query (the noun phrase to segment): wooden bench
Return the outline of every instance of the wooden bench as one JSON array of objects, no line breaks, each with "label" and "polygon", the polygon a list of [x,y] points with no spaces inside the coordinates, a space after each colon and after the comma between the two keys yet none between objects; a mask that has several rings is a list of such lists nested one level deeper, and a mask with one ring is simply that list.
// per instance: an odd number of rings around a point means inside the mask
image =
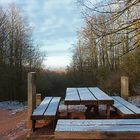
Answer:
[{"label": "wooden bench", "polygon": [[118,96],[112,96],[113,100],[114,98],[114,102],[113,106],[120,115],[125,118],[135,118],[140,117],[140,108],[139,108],[132,104],[122,98]]},{"label": "wooden bench", "polygon": [[60,101],[61,98],[59,97],[45,97],[44,99],[40,104],[33,112],[31,118],[33,122],[33,129],[34,131],[35,127],[36,120],[39,120],[46,119],[44,120],[49,119],[53,119],[54,122],[55,119],[57,114]]},{"label": "wooden bench", "polygon": [[62,120],[58,120],[57,125],[55,131],[55,139],[58,140],[91,140],[98,139],[98,140],[102,139],[111,140],[116,140],[120,139],[127,140],[125,139],[134,140],[139,140],[140,138],[140,119],[112,119],[94,120],[68,120],[68,119]]}]

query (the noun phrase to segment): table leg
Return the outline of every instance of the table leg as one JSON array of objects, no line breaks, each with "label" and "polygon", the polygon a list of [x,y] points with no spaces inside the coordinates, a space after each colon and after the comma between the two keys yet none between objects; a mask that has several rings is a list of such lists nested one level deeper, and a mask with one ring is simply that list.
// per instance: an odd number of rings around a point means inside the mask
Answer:
[{"label": "table leg", "polygon": [[110,105],[107,104],[106,107],[107,119],[110,118]]},{"label": "table leg", "polygon": [[35,129],[36,120],[32,120],[32,130],[34,133]]},{"label": "table leg", "polygon": [[97,104],[98,105],[94,105],[94,112],[95,114],[99,114],[99,105]]},{"label": "table leg", "polygon": [[67,119],[68,117],[68,104],[67,106],[66,112],[67,114]]}]

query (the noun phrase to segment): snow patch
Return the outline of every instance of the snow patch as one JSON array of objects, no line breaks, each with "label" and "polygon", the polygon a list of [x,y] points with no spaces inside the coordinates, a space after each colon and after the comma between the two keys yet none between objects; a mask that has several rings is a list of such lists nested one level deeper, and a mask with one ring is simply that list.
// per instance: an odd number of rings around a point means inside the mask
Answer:
[{"label": "snow patch", "polygon": [[129,97],[128,101],[137,106],[138,107],[140,107],[140,95],[136,96]]},{"label": "snow patch", "polygon": [[15,115],[17,113],[22,111],[26,109],[28,107],[23,103],[21,103],[17,101],[2,101],[4,102],[0,102],[0,109],[6,109],[11,110],[11,113],[8,115]]},{"label": "snow patch", "polygon": [[[80,112],[85,112],[87,108],[88,107],[86,107],[83,105],[69,105],[68,108],[68,112],[77,112],[75,111]],[[65,112],[66,112],[67,108],[67,106],[62,104],[59,106],[59,112],[62,112],[60,113]]]}]

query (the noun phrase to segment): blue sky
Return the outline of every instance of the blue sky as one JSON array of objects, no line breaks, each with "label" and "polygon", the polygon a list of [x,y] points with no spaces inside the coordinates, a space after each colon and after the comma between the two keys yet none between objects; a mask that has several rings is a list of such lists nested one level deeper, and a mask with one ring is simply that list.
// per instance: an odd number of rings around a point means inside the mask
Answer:
[{"label": "blue sky", "polygon": [[83,23],[81,13],[80,15],[80,10],[76,3],[75,4],[76,0],[0,0],[0,5],[2,6],[6,6],[11,3],[14,3],[20,6],[21,11],[27,16],[29,23],[32,26],[33,30],[33,38],[35,43],[39,46],[41,51],[46,53],[46,59],[44,60],[44,64],[45,68],[55,68],[64,67],[70,63],[71,58],[72,54],[71,49],[76,42],[77,34],[77,32],[81,27]]}]

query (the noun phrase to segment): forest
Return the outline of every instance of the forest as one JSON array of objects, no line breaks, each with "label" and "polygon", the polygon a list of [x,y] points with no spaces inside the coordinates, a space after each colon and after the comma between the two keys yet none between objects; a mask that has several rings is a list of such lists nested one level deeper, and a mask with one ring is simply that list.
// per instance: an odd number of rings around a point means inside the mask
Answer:
[{"label": "forest", "polygon": [[39,50],[39,46],[35,45],[32,39],[32,28],[28,24],[27,20],[16,6],[12,5],[6,10],[2,8],[0,10],[0,100],[17,100],[22,101],[27,100],[27,73],[31,71],[37,71],[37,92],[42,94],[42,96],[51,95],[60,96],[64,97],[66,87],[83,86],[98,86],[109,94],[114,95],[120,93],[120,77],[124,75],[129,77],[130,88],[130,95],[140,94],[140,23],[140,0],[103,0],[94,4],[92,0],[78,0],[77,3],[81,9],[84,21],[84,26],[78,31],[77,38],[77,42],[73,48],[73,54],[71,64],[63,71],[53,71],[47,70],[42,67],[43,55]]},{"label": "forest", "polygon": [[73,51],[73,60],[68,70],[68,74],[72,76],[75,81],[78,85],[84,85],[91,86],[89,85],[99,86],[103,89],[109,94],[120,94],[120,77],[123,75],[129,77],[130,89],[130,95],[136,94],[140,93],[140,42],[140,0],[119,0],[103,1],[99,2],[95,5],[92,0],[78,0],[79,4],[82,6],[82,10],[83,16],[85,22],[85,26],[79,31],[78,36],[78,40]]},{"label": "forest", "polygon": [[29,71],[33,71],[38,69],[41,68],[41,64],[43,59],[42,55],[39,51],[37,47],[33,44],[32,35],[32,30],[30,26],[28,24],[27,20],[22,14],[16,5],[12,4],[7,9],[1,8],[0,11],[0,100],[17,100],[21,101],[26,100],[27,95],[26,94],[27,87],[26,76]]}]

